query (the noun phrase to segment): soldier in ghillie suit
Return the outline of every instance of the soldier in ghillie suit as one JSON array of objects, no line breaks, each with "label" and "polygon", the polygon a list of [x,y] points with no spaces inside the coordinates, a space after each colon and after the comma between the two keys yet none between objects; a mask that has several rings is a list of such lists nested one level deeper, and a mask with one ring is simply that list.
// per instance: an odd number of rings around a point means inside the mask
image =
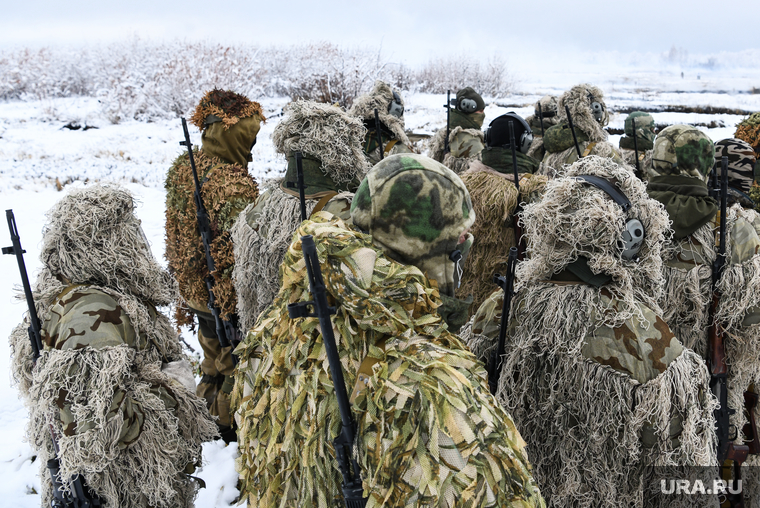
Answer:
[{"label": "soldier in ghillie suit", "polygon": [[[582,158],[592,154],[610,158],[619,163],[623,162],[617,150],[607,141],[608,135],[604,128],[609,122],[609,113],[604,102],[603,92],[597,87],[587,84],[575,85],[561,96],[558,105],[558,123],[546,131],[543,138],[545,154],[538,172],[551,178],[565,165],[573,164],[579,158],[578,150]],[[578,145],[577,150],[569,123],[565,106],[569,108]]]},{"label": "soldier in ghillie suit", "polygon": [[[559,120],[558,109],[558,101],[557,96],[545,95],[534,105],[534,114],[526,118],[527,123],[529,124],[534,136],[531,146],[526,154],[540,162],[546,153],[543,145],[543,138],[545,131],[557,124]],[[539,113],[541,117],[539,120]]]},{"label": "soldier in ghillie suit", "polygon": [[458,91],[456,95],[457,106],[450,111],[448,147],[450,152],[445,153],[445,147],[446,127],[439,130],[430,141],[429,156],[449,168],[458,174],[466,170],[471,162],[480,158],[480,153],[484,147],[484,135],[481,130],[485,117],[484,109],[485,103],[481,96],[469,86]]},{"label": "soldier in ghillie suit", "polygon": [[[377,163],[384,157],[400,153],[412,153],[409,140],[404,129],[404,102],[399,93],[391,88],[387,83],[378,80],[370,93],[357,98],[349,110],[348,115],[360,119],[367,129],[363,144],[363,148],[371,166]],[[378,141],[378,128],[383,148],[383,153],[381,157]],[[380,126],[375,125],[375,110],[377,110]]]},{"label": "soldier in ghillie suit", "polygon": [[[495,288],[492,279],[494,273],[505,273],[509,248],[515,245],[514,224],[517,205],[537,197],[547,180],[545,176],[535,175],[539,162],[524,153],[531,145],[530,135],[531,130],[527,123],[518,116],[512,113],[498,117],[490,124],[485,135],[486,147],[481,154],[482,161],[472,161],[469,170],[460,175],[470,194],[477,217],[472,230],[475,241],[463,265],[462,283],[456,294],[461,298],[474,297],[470,311],[474,313]],[[515,186],[508,126],[508,121],[513,121],[516,146],[517,169],[520,176],[520,196]]]},{"label": "soldier in ghillie suit", "polygon": [[307,217],[321,209],[350,222],[350,206],[353,193],[370,167],[362,150],[362,143],[366,130],[361,121],[348,115],[338,107],[311,101],[297,101],[286,106],[285,115],[272,134],[272,140],[276,151],[287,158],[287,168],[284,178],[269,181],[260,197],[240,214],[232,232],[235,257],[238,261],[232,274],[238,296],[238,310],[242,330],[250,330],[260,313],[269,306],[276,295],[281,283],[280,266],[291,242],[293,233],[301,222],[299,191],[297,184],[296,152],[301,152]]},{"label": "soldier in ghillie suit", "polygon": [[156,307],[169,305],[176,296],[176,281],[154,260],[133,210],[133,199],[125,189],[97,185],[73,190],[48,212],[40,256],[43,268],[36,281],[34,297],[42,326],[41,333],[44,350],[34,366],[28,331],[28,317],[11,334],[12,371],[31,414],[26,436],[38,455],[42,488],[42,506],[51,506],[52,486],[46,464],[54,453],[51,430],[57,435],[62,483],[67,486],[73,475],[82,475],[85,482],[109,507],[191,507],[198,485],[188,474],[201,464],[201,444],[214,438],[217,430],[201,399],[196,396],[192,371],[170,322]]},{"label": "soldier in ghillie suit", "polygon": [[[202,131],[202,146],[194,156],[201,187],[201,195],[209,216],[211,228],[215,237],[210,249],[215,265],[213,291],[223,319],[235,323],[237,298],[232,280],[232,272],[235,265],[230,230],[240,212],[258,196],[257,182],[248,174],[247,167],[260,125],[265,119],[260,105],[237,93],[215,89],[207,93],[197,107],[190,121]],[[197,211],[193,196],[195,187],[188,155],[186,151],[177,158],[167,174],[165,186],[167,192],[166,213],[166,256],[170,270],[178,280],[181,299],[177,305],[176,319],[178,325],[193,324],[193,314],[198,318],[198,338],[205,354],[201,366],[203,374],[197,393],[205,399],[212,415],[217,416],[222,437],[228,442],[236,439],[229,411],[229,395],[231,388],[233,364],[230,347],[222,349],[217,336],[215,321],[207,306],[209,297],[205,281],[208,274],[208,266],[198,227]]]},{"label": "soldier in ghillie suit", "polygon": [[[659,315],[658,301],[664,285],[661,256],[668,228],[668,217],[658,202],[647,197],[644,184],[625,168],[606,158],[591,156],[579,160],[546,185],[541,201],[525,205],[522,217],[527,243],[527,260],[518,264],[516,290],[496,397],[515,420],[528,445],[537,481],[550,507],[617,507],[646,506],[642,495],[644,466],[715,465],[714,399],[708,390],[709,375],[702,359],[679,342]],[[488,362],[497,342],[502,294],[500,288],[483,304],[462,334],[477,357]],[[627,212],[608,192],[581,179],[584,174],[603,178],[632,204]],[[630,226],[646,234],[633,245],[625,238]]]},{"label": "soldier in ghillie suit", "polygon": [[[748,438],[742,432],[747,421],[744,406],[744,391],[753,383],[760,384],[760,362],[756,353],[760,347],[760,335],[756,325],[760,320],[760,219],[746,193],[751,186],[753,160],[751,147],[742,141],[733,139],[724,140],[715,145],[714,156],[712,142],[704,133],[693,127],[676,124],[665,129],[655,139],[653,155],[653,168],[660,175],[650,180],[648,188],[650,196],[664,204],[673,223],[672,243],[664,254],[666,289],[661,302],[664,318],[681,342],[708,359],[708,330],[712,297],[712,265],[717,255],[717,234],[719,230],[719,205],[708,193],[706,182],[715,162],[720,173],[720,158],[725,155],[729,158],[729,207],[726,219],[726,265],[717,286],[721,296],[713,319],[726,331],[725,356],[728,367],[728,407],[738,409],[729,421],[737,430],[738,443]],[[757,464],[757,456],[751,456],[749,463]]]},{"label": "soldier in ghillie suit", "polygon": [[288,319],[287,303],[312,299],[298,237],[313,234],[330,304],[338,307],[332,321],[358,431],[355,446],[368,508],[383,506],[435,507],[539,507],[545,505],[532,477],[523,442],[508,414],[497,406],[488,391],[484,368],[437,314],[439,289],[452,286],[455,264],[449,258],[475,217],[462,180],[442,165],[421,155],[401,154],[386,158],[373,168],[362,183],[352,203],[351,215],[358,231],[331,214],[320,212],[299,226],[282,267],[282,286],[273,304],[263,313],[238,350],[241,360],[233,394],[239,426],[241,488],[251,507],[342,506],[341,478],[331,443],[339,431],[340,419],[317,318]]},{"label": "soldier in ghillie suit", "polygon": [[[656,175],[652,169],[652,150],[654,145],[655,133],[655,123],[653,118],[650,114],[643,112],[637,111],[629,114],[626,118],[624,124],[624,133],[619,142],[620,153],[624,162],[629,165],[632,169],[636,170],[636,150],[638,150],[639,165],[640,175],[637,175],[643,180],[647,180],[651,177]],[[633,123],[635,122],[636,128],[636,133],[634,142]]]},{"label": "soldier in ghillie suit", "polygon": [[754,168],[754,182],[749,193],[758,208],[760,205],[760,185],[757,184],[760,182],[760,112],[753,114],[738,124],[734,137],[747,143],[753,148],[756,160]]}]

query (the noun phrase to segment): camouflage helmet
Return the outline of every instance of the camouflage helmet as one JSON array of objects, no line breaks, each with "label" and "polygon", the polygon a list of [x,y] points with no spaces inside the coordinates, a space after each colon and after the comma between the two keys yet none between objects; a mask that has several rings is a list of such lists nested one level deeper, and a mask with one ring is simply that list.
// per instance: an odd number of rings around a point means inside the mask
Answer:
[{"label": "camouflage helmet", "polygon": [[638,139],[645,139],[648,141],[653,142],[655,138],[655,124],[654,119],[649,113],[638,111],[636,111],[629,114],[626,118],[624,124],[624,132],[626,136],[633,137],[633,120],[635,120],[637,135]]},{"label": "camouflage helmet", "polygon": [[438,282],[441,293],[453,296],[455,263],[449,258],[458,246],[460,236],[475,222],[475,215],[469,194],[462,180],[451,170],[430,158],[416,154],[397,154],[384,159],[373,167],[362,182],[351,204],[351,216],[355,225],[371,234],[374,243],[393,259],[406,264],[414,265]]},{"label": "camouflage helmet", "polygon": [[714,144],[706,134],[694,127],[685,125],[672,125],[662,130],[655,139],[652,157],[654,172],[661,176],[671,175],[676,176],[686,176],[706,182],[714,163]]},{"label": "camouflage helmet", "polygon": [[104,286],[127,292],[158,305],[168,305],[178,294],[177,283],[171,275],[159,265],[153,256],[138,219],[133,212],[135,205],[131,194],[125,189],[116,185],[92,185],[72,190],[57,203],[47,214],[48,221],[43,231],[43,243],[40,256],[42,263],[54,276],[71,283]]},{"label": "camouflage helmet", "polygon": [[754,170],[756,159],[752,146],[742,140],[731,138],[718,141],[715,145],[715,167],[719,176],[722,172],[722,157],[727,155],[728,161],[728,178],[729,186],[746,193],[750,192],[754,179]]}]

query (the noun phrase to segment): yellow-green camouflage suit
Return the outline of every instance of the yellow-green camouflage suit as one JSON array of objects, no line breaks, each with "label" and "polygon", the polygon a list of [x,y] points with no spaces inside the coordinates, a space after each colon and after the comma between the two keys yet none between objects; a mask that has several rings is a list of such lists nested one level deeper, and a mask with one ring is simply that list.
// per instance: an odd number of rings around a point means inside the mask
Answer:
[{"label": "yellow-green camouflage suit", "polygon": [[286,304],[311,299],[298,237],[313,234],[331,305],[338,306],[332,321],[357,428],[357,453],[368,507],[389,506],[424,507],[545,506],[531,474],[523,442],[508,414],[496,406],[488,391],[484,369],[456,336],[450,333],[435,310],[440,304],[437,287],[414,266],[395,263],[374,246],[372,237],[355,231],[333,216],[322,211],[299,227],[282,266],[282,290],[237,350],[241,358],[233,394],[239,428],[241,491],[251,507],[325,507],[342,505],[341,480],[331,444],[341,425],[317,318],[289,319]]}]

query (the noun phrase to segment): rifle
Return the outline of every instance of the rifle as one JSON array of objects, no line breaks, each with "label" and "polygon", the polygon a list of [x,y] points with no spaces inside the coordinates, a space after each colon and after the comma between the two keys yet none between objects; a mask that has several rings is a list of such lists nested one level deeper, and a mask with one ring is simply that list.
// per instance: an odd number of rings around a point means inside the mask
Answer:
[{"label": "rifle", "polygon": [[[195,187],[194,196],[198,226],[203,245],[209,274],[204,280],[209,294],[209,299],[207,305],[215,320],[217,337],[222,348],[237,345],[236,337],[237,333],[235,323],[222,319],[220,310],[216,302],[213,290],[215,282],[213,274],[215,270],[215,264],[210,250],[214,237],[210,225],[210,219],[201,197],[201,185],[198,178],[192,147],[186,121],[183,116],[181,119],[185,140],[180,142],[180,146],[186,146],[193,175]],[[231,353],[233,364],[237,365],[237,358]]]},{"label": "rifle", "polygon": [[[712,302],[710,308],[710,325],[708,331],[708,361],[710,372],[710,389],[719,401],[719,407],[714,413],[717,425],[718,446],[716,451],[718,463],[722,465],[727,459],[733,461],[735,478],[740,479],[741,465],[746,459],[750,448],[746,445],[735,445],[730,436],[730,416],[735,413],[735,409],[728,408],[727,377],[728,370],[725,360],[725,332],[715,318],[721,294],[716,287],[723,273],[726,261],[726,224],[728,181],[728,160],[725,155],[721,160],[720,205],[720,217],[718,255],[712,265]],[[729,498],[732,506],[743,506],[743,500],[742,493]]]},{"label": "rifle", "polygon": [[368,501],[363,496],[361,473],[358,463],[352,457],[352,453],[357,427],[352,415],[341,364],[333,331],[330,315],[336,312],[335,307],[329,306],[326,289],[323,280],[314,240],[311,235],[301,236],[301,246],[308,275],[312,301],[293,303],[288,305],[288,314],[291,319],[302,317],[318,317],[339,408],[342,423],[340,433],[333,442],[337,457],[337,462],[343,478],[342,488],[344,500],[347,508],[363,508]]},{"label": "rifle", "polygon": [[522,244],[522,232],[518,222],[518,216],[521,208],[520,205],[520,198],[519,175],[517,165],[516,144],[514,132],[514,124],[513,120],[509,120],[508,127],[510,138],[510,142],[512,157],[514,184],[517,191],[517,205],[513,213],[513,226],[515,238],[515,243],[518,249],[518,258],[521,258],[524,252],[524,248]]},{"label": "rifle", "polygon": [[[81,475],[74,475],[70,480],[68,492],[64,491],[59,472],[60,468],[58,440],[52,425],[48,425],[54,449],[54,453],[52,458],[48,460],[46,465],[51,477],[53,488],[53,499],[51,503],[51,508],[100,508],[103,504],[99,497],[87,487]],[[13,210],[8,209],[6,214],[12,242],[12,246],[2,248],[2,254],[15,255],[18,263],[29,314],[29,322],[28,333],[33,353],[34,364],[42,354],[43,346],[41,336],[41,323],[37,314],[33,297],[23,256],[26,251],[22,248]]]},{"label": "rifle", "polygon": [[515,247],[510,247],[507,268],[507,272],[505,276],[495,274],[493,278],[493,282],[499,285],[504,291],[499,333],[497,349],[492,354],[488,367],[488,382],[491,393],[495,395],[498,387],[498,382],[500,374],[500,363],[501,358],[505,353],[505,345],[507,329],[512,300],[514,293],[513,289],[515,270],[518,254],[518,249]]},{"label": "rifle", "polygon": [[380,160],[383,160],[384,156],[384,148],[382,142],[382,137],[379,116],[378,111],[376,108],[374,111],[375,122],[375,126],[377,141],[380,152]]},{"label": "rifle", "polygon": [[538,112],[540,124],[542,132],[542,137],[544,136],[545,132],[543,120],[542,109],[541,105],[539,100],[538,105]]},{"label": "rifle", "polygon": [[450,107],[451,103],[450,92],[450,88],[447,92],[447,101],[444,107],[446,108],[446,135],[444,143],[444,155],[450,152],[449,145],[449,140],[450,126],[449,128],[450,120]]},{"label": "rifle", "polygon": [[582,158],[577,139],[572,119],[569,108],[566,104],[565,108],[568,120],[569,127],[570,127],[574,142],[574,144],[579,159]]},{"label": "rifle", "polygon": [[638,151],[637,137],[635,120],[632,116],[631,120],[633,132],[635,159],[636,175],[640,180],[643,179],[643,174],[642,176],[640,165]]}]

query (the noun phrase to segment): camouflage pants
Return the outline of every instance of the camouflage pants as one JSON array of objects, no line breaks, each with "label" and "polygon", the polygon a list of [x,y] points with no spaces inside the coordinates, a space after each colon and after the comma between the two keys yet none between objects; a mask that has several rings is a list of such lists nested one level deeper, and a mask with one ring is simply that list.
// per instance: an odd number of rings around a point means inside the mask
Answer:
[{"label": "camouflage pants", "polygon": [[221,348],[216,332],[213,314],[193,308],[199,323],[198,338],[204,353],[204,357],[201,366],[203,376],[196,390],[197,396],[204,398],[211,415],[218,417],[217,423],[223,438],[228,442],[236,439],[233,424],[233,419],[230,413],[230,395],[233,385],[232,375],[234,367],[231,355],[231,348]]}]

